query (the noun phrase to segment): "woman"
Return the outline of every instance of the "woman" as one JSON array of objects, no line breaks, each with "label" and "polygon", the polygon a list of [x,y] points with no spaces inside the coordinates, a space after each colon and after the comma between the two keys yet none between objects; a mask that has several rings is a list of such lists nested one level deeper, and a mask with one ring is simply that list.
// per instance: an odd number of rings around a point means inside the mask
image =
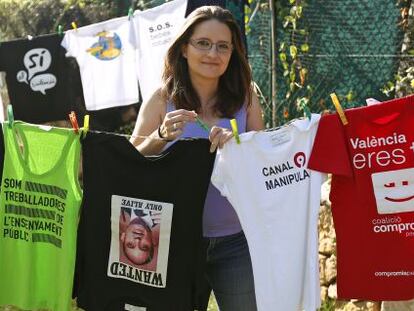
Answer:
[{"label": "woman", "polygon": [[[143,155],[157,154],[166,148],[174,140],[180,137],[208,137],[211,142],[210,152],[214,152],[217,147],[221,147],[233,137],[230,127],[229,119],[236,118],[240,132],[264,129],[261,109],[257,96],[252,89],[251,72],[247,61],[238,26],[230,12],[216,6],[205,6],[197,9],[188,16],[181,30],[169,49],[166,57],[163,78],[164,85],[141,107],[131,141]],[[207,260],[207,278],[214,292],[221,311],[255,311],[256,307],[251,263],[246,240],[235,212],[228,201],[210,184],[205,204],[203,220],[203,232],[208,241]],[[196,123],[197,117],[212,129],[208,132]]]}]

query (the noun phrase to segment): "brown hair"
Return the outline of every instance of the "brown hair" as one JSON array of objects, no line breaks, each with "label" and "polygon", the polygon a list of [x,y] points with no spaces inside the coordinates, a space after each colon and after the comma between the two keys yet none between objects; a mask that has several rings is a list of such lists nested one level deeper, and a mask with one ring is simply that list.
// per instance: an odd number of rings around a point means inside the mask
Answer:
[{"label": "brown hair", "polygon": [[251,71],[246,56],[245,46],[242,42],[240,29],[231,12],[218,6],[203,6],[193,11],[187,18],[183,26],[168,51],[165,60],[163,79],[164,84],[162,88],[163,95],[168,99],[171,100],[177,109],[195,110],[196,112],[200,112],[201,105],[199,97],[192,85],[188,70],[187,60],[182,56],[182,48],[184,44],[187,44],[196,26],[201,23],[208,20],[214,19],[228,26],[232,34],[232,41],[233,49],[228,66],[226,70],[219,80],[217,99],[214,108],[220,117],[224,117],[231,118],[244,104],[246,100],[250,106],[252,89],[251,84]]}]

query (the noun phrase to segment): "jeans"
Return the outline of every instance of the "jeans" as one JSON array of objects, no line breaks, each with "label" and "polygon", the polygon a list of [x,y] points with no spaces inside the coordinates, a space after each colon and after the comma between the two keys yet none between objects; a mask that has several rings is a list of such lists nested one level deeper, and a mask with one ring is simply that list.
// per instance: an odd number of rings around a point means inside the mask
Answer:
[{"label": "jeans", "polygon": [[207,257],[207,279],[214,292],[220,311],[257,311],[255,296],[253,274],[250,256],[246,239],[243,232],[239,233],[223,237],[205,238],[208,240]]}]

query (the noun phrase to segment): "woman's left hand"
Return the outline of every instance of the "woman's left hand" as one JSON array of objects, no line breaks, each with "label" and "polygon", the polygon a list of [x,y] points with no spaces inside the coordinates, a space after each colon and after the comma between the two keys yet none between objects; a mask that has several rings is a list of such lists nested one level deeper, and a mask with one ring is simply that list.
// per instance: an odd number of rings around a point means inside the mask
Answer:
[{"label": "woman's left hand", "polygon": [[215,151],[217,147],[222,148],[226,142],[230,140],[233,136],[233,132],[228,129],[215,126],[214,125],[211,129],[209,136],[209,139],[211,143],[210,151],[211,153]]}]

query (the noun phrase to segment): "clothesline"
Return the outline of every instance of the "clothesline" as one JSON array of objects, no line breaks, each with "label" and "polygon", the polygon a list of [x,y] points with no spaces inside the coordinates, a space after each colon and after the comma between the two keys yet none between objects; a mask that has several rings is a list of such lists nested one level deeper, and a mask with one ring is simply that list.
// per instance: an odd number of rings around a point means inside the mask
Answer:
[{"label": "clothesline", "polygon": [[[87,136],[87,133],[104,134],[119,136],[129,139],[130,138],[140,138],[154,140],[167,141],[167,142],[171,141],[165,138],[139,135],[125,134],[114,132],[94,130],[93,130],[87,129],[86,134]],[[71,128],[62,127],[49,125],[39,124],[35,124],[22,121],[18,122],[23,122],[32,126],[43,127],[52,128],[56,128],[70,130],[74,130]],[[84,129],[85,128],[79,128],[79,132],[82,133]],[[176,140],[187,139],[185,138],[177,138]],[[8,123],[8,121],[4,121],[3,123]],[[192,138],[196,138],[198,137],[194,137]],[[197,138],[201,138],[203,137],[199,137]]]},{"label": "clothesline", "polygon": [[[94,130],[88,130],[88,132],[99,134],[106,134],[119,136],[127,138],[139,138],[155,140],[166,141],[170,141],[165,138],[156,137],[137,135],[128,134],[124,134],[113,132],[102,131]],[[180,139],[179,137],[178,141]]]},{"label": "clothesline", "polygon": [[[94,130],[88,129],[86,132],[84,127],[80,127],[78,131],[81,133],[85,131],[85,135],[86,137],[87,133],[103,134],[113,135],[123,137],[128,139],[131,138],[140,138],[144,139],[157,140],[171,142],[171,140],[164,138],[140,135],[125,134],[114,132]],[[267,132],[277,130],[283,127],[286,127],[295,121],[301,118],[295,118],[286,123],[281,126],[274,127],[265,129],[257,132]],[[73,130],[73,128],[56,126],[41,124],[35,124],[22,121],[18,122],[23,122],[32,126],[52,128],[56,128],[69,130]],[[173,140],[175,141],[184,140],[191,138],[190,137],[183,137],[179,138]],[[206,138],[204,137],[191,137],[192,138]],[[8,123],[8,121],[4,121],[3,123]],[[307,117],[302,117],[303,119]]]}]

